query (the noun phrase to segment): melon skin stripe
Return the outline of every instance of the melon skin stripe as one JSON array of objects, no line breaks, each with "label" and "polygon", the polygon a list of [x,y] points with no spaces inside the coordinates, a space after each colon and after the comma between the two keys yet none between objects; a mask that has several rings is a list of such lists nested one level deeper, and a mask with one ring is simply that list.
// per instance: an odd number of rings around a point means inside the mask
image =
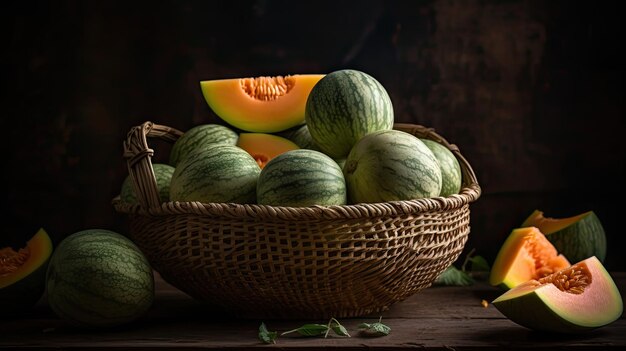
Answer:
[{"label": "melon skin stripe", "polygon": [[[157,184],[157,188],[159,193],[160,202],[168,202],[169,200],[171,178],[175,169],[171,166],[167,164],[155,163],[153,166],[153,170]],[[134,204],[138,203],[137,197],[133,187],[132,180],[129,174],[125,179],[122,184],[120,195],[121,200],[128,203]]]},{"label": "melon skin stripe", "polygon": [[392,129],[394,121],[394,114],[391,99],[382,85],[375,79],[369,75],[359,71],[346,69],[330,73],[320,80],[313,88],[306,103],[305,120],[312,138],[321,151],[335,159],[343,158],[349,153],[353,145],[362,137],[372,132]]},{"label": "melon skin stripe", "polygon": [[88,328],[103,328],[116,326],[134,321],[143,315],[152,305],[154,298],[154,279],[152,269],[143,253],[131,240],[117,233],[102,229],[88,229],[73,234],[64,239],[55,251],[49,263],[46,280],[47,298],[51,309],[60,317],[77,326]]},{"label": "melon skin stripe", "polygon": [[317,151],[306,149],[299,149],[286,152],[271,160],[265,167],[259,177],[257,188],[257,200],[259,204],[279,206],[292,206],[296,207],[318,205],[345,205],[347,200],[345,180],[341,169],[336,162],[326,155]]},{"label": "melon skin stripe", "polygon": [[462,174],[460,164],[452,152],[447,147],[432,140],[426,139],[420,139],[432,151],[440,166],[442,174],[442,184],[440,196],[448,196],[454,194],[458,194],[461,188],[462,182]]},{"label": "melon skin stripe", "polygon": [[234,131],[226,126],[215,124],[201,124],[193,127],[183,134],[174,144],[170,152],[169,164],[175,167],[179,162],[190,154],[195,152],[203,148],[218,145],[235,145],[238,140],[238,134]]},{"label": "melon skin stripe", "polygon": [[[575,225],[564,229],[556,233],[546,235],[556,248],[572,261],[575,262],[580,261],[591,256],[596,256],[602,263],[605,260],[607,247],[606,236],[602,225],[593,212],[589,216],[584,218]],[[584,238],[577,237],[579,235]]]},{"label": "melon skin stripe", "polygon": [[536,210],[522,223],[522,227],[535,226],[541,230],[555,247],[560,252],[564,255],[572,262],[578,262],[595,255],[603,263],[606,257],[607,247],[606,233],[600,220],[592,210],[573,217],[556,219],[554,218],[544,217],[543,212]]},{"label": "melon skin stripe", "polygon": [[386,130],[372,133],[362,138],[353,148],[347,158],[344,170],[348,191],[348,199],[350,203],[368,203],[405,200],[433,197],[438,196],[441,190],[442,182],[441,170],[438,162],[429,148],[415,136],[405,132],[394,130]]},{"label": "melon skin stripe", "polygon": [[178,165],[172,177],[170,188],[170,201],[197,201],[207,203],[256,203],[256,184],[261,170],[255,159],[246,151],[236,146],[227,145],[202,150],[189,156]]}]

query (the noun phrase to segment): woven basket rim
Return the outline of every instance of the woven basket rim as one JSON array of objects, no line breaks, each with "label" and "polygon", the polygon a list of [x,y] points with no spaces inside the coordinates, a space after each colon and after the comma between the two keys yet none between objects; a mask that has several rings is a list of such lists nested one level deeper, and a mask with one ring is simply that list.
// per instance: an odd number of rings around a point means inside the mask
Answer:
[{"label": "woven basket rim", "polygon": [[446,139],[435,132],[433,128],[428,128],[417,124],[395,123],[394,128],[436,141],[449,148],[458,159],[462,172],[462,187],[459,193],[444,197],[440,196],[420,199],[383,202],[324,206],[317,205],[302,207],[293,207],[252,204],[187,202],[171,201],[162,203],[159,201],[151,158],[154,152],[147,144],[147,137],[157,137],[172,143],[184,133],[176,129],[148,121],[131,129],[124,144],[124,155],[127,159],[128,168],[139,202],[138,204],[130,204],[122,201],[119,195],[112,199],[112,204],[117,212],[129,215],[151,216],[194,215],[247,219],[303,220],[308,219],[347,219],[415,214],[436,211],[453,211],[475,201],[481,196],[481,189],[469,162],[463,157],[456,145],[448,143]]}]

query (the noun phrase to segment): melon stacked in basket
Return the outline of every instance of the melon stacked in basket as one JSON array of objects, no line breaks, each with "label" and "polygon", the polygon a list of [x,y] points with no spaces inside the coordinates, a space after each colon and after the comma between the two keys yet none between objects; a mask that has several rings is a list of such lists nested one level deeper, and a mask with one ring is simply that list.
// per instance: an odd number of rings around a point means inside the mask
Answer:
[{"label": "melon stacked in basket", "polygon": [[[480,197],[480,188],[471,167],[457,148],[431,129],[419,125],[394,123],[393,107],[385,88],[369,74],[354,70],[340,70],[324,75],[302,75],[202,81],[201,88],[209,107],[227,123],[198,125],[183,133],[173,128],[148,122],[131,129],[124,144],[129,173],[119,197],[112,200],[117,211],[129,215],[131,236],[164,279],[188,294],[225,311],[242,317],[319,318],[360,316],[382,311],[428,286],[460,255],[469,234],[469,204]],[[173,142],[168,164],[152,164],[148,136]]]}]

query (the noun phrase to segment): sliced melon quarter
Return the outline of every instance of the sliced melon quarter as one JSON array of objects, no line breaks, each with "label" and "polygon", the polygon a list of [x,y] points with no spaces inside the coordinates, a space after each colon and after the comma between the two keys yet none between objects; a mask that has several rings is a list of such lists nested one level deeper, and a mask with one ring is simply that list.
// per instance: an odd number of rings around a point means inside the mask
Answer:
[{"label": "sliced melon quarter", "polygon": [[42,297],[45,287],[45,276],[48,262],[53,250],[53,246],[50,238],[44,229],[39,229],[37,233],[26,243],[25,247],[15,250],[11,247],[0,248],[0,315],[6,312],[11,313],[17,312],[31,307]]},{"label": "sliced melon quarter", "polygon": [[525,282],[532,279],[538,279],[571,265],[566,257],[558,253],[556,249],[536,227],[515,228],[507,238],[500,249],[492,266],[489,279],[490,283],[495,286],[502,286],[506,288],[512,288]]},{"label": "sliced melon quarter", "polygon": [[623,311],[623,302],[619,291],[610,275],[599,260],[594,256],[569,267],[539,279],[533,279],[507,291],[493,301],[494,306],[509,319],[518,324],[533,330],[567,333],[583,332],[595,329],[611,323],[620,317]]}]

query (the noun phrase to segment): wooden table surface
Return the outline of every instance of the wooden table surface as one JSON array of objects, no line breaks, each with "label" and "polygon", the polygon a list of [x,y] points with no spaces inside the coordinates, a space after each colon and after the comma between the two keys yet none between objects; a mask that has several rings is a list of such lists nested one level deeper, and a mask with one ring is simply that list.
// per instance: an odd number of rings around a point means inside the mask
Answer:
[{"label": "wooden table surface", "polygon": [[[183,293],[167,284],[157,275],[156,300],[150,311],[140,320],[122,329],[96,332],[75,329],[56,317],[44,303],[40,303],[25,316],[0,319],[0,350],[29,348],[33,349],[183,349],[187,348],[240,350],[264,347],[285,350],[329,348],[356,350],[370,348],[389,350],[412,348],[450,350],[521,349],[572,350],[591,350],[626,349],[626,321],[623,316],[612,324],[583,335],[555,335],[533,332],[508,320],[490,303],[486,308],[481,305],[481,300],[491,301],[502,292],[480,281],[469,287],[446,287],[434,286],[421,291],[382,314],[383,322],[392,328],[388,336],[373,338],[359,337],[357,326],[362,322],[375,322],[380,315],[375,315],[339,320],[350,331],[351,337],[314,337],[280,336],[275,344],[263,344],[257,337],[260,320],[242,320],[230,319],[206,309]],[[302,320],[265,320],[269,330],[282,332],[310,322],[326,323],[326,321]],[[626,272],[612,274],[622,294],[626,291]]]}]

